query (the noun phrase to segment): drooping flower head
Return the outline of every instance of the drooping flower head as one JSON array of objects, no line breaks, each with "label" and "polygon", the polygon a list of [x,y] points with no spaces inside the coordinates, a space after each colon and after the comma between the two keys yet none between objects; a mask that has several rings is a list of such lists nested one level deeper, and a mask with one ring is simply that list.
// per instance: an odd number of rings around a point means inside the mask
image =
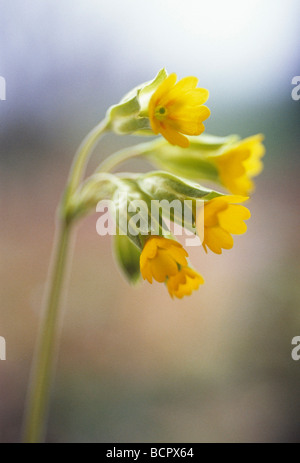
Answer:
[{"label": "drooping flower head", "polygon": [[177,274],[168,278],[167,282],[167,286],[169,293],[172,298],[176,297],[181,299],[184,295],[190,295],[193,291],[198,289],[200,285],[204,284],[204,280],[202,276],[196,271],[189,267],[183,267]]},{"label": "drooping flower head", "polygon": [[237,142],[233,145],[225,149],[223,153],[217,156],[210,157],[210,161],[217,167],[221,183],[232,193],[238,195],[249,195],[254,189],[252,178],[262,172],[263,166],[261,159],[265,153],[265,149],[262,143],[263,139],[263,135],[258,134]]},{"label": "drooping flower head", "polygon": [[[207,252],[207,247],[213,252],[217,254],[221,254],[223,249],[231,249],[233,246],[233,239],[231,234],[242,234],[246,232],[247,227],[244,221],[249,219],[251,215],[249,210],[244,206],[237,204],[245,201],[249,198],[240,196],[232,196],[228,195],[215,198],[204,203],[204,235],[202,244],[205,251]],[[203,224],[200,220],[197,226],[200,236],[202,230]],[[203,217],[200,213],[198,217]]]},{"label": "drooping flower head", "polygon": [[148,280],[152,285],[152,278],[159,282],[165,282],[167,278],[176,275],[179,270],[179,266],[188,266],[187,259],[188,254],[181,244],[174,240],[165,238],[160,236],[152,236],[147,240],[140,257],[140,268],[143,278]]},{"label": "drooping flower head", "polygon": [[192,291],[198,289],[200,285],[204,283],[202,276],[188,266],[187,258],[188,254],[179,242],[174,240],[165,238],[160,236],[152,236],[147,240],[140,257],[140,268],[143,278],[148,280],[152,284],[153,278],[160,283],[166,283],[169,294],[172,298],[176,297],[181,298],[186,295],[190,295]]},{"label": "drooping flower head", "polygon": [[196,88],[198,81],[197,77],[185,77],[176,83],[177,77],[175,73],[172,73],[161,83],[151,97],[149,104],[149,117],[152,129],[155,134],[161,133],[169,143],[180,146],[184,148],[189,146],[189,139],[182,134],[191,135],[200,135],[205,129],[203,121],[209,117],[210,111],[204,104],[208,98],[209,94],[208,90],[201,88]]}]

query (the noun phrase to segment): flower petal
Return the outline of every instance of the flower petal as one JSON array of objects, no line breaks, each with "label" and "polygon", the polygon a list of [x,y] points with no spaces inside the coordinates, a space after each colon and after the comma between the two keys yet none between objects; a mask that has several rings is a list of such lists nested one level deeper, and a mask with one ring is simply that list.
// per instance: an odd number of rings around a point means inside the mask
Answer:
[{"label": "flower petal", "polygon": [[222,254],[222,248],[227,249],[231,249],[233,246],[233,239],[231,235],[226,231],[219,227],[205,227],[204,236],[204,244],[212,251],[217,254]]},{"label": "flower petal", "polygon": [[155,259],[151,260],[150,264],[151,266],[151,272],[155,280],[159,282],[165,282],[166,278],[169,276],[175,275],[178,271],[178,266],[174,259],[169,255],[168,251],[164,250],[159,250]]},{"label": "flower petal", "polygon": [[[228,202],[224,199],[225,197],[221,196],[223,197],[216,198],[206,202],[204,205],[204,226],[209,227],[216,226],[218,223],[218,213],[228,208]],[[203,214],[199,213],[198,215],[198,219],[197,226],[203,226],[203,224],[199,222],[199,220],[203,219]]]},{"label": "flower petal", "polygon": [[204,280],[202,276],[194,270],[189,267],[184,267],[174,276],[170,277],[167,282],[167,287],[170,295],[173,299],[174,296],[181,299],[184,295],[190,295],[194,290],[198,289],[200,285],[204,283]]},{"label": "flower petal", "polygon": [[140,267],[142,276],[144,280],[147,279],[149,283],[153,284],[152,283],[152,276],[150,263],[148,260],[142,269],[142,267]]},{"label": "flower petal", "polygon": [[160,132],[166,139],[169,143],[173,145],[177,145],[183,148],[187,148],[188,147],[190,143],[188,139],[183,135],[179,133],[167,124],[162,125],[161,123]]},{"label": "flower petal", "polygon": [[222,211],[218,214],[219,222],[220,226],[225,230],[230,233],[235,234],[244,234],[247,230],[247,226],[244,222],[244,220],[248,220],[251,216],[250,211],[245,207],[240,205],[234,204],[230,204],[226,210]]},{"label": "flower petal", "polygon": [[203,121],[208,118],[210,114],[210,110],[205,106],[201,106],[196,108],[187,108],[183,111],[182,109],[180,112],[172,114],[169,119],[169,124],[176,130],[187,135],[200,135],[205,129]]},{"label": "flower petal", "polygon": [[177,79],[177,75],[174,73],[172,73],[162,82],[152,96],[150,102],[154,103],[154,105],[161,104],[160,99],[164,96],[168,94],[170,90],[174,85]]},{"label": "flower petal", "polygon": [[157,245],[158,247],[157,239],[154,237],[150,237],[152,238],[148,239],[144,247],[140,257],[140,268],[142,269],[145,265],[147,261],[148,260],[154,258],[157,252]]}]

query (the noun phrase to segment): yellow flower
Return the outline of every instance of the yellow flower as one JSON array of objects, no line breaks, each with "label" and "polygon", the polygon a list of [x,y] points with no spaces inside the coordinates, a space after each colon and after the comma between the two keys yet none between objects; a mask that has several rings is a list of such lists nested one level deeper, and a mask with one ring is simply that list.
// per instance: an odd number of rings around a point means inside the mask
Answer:
[{"label": "yellow flower", "polygon": [[265,153],[265,149],[262,143],[264,137],[260,133],[240,141],[228,148],[220,155],[210,158],[211,162],[216,165],[219,173],[219,177],[221,182],[231,193],[239,195],[248,195],[254,188],[252,177],[256,176],[262,171],[263,167],[261,159]]},{"label": "yellow flower", "polygon": [[167,286],[169,293],[172,298],[176,297],[181,299],[183,296],[191,294],[193,290],[197,290],[200,285],[204,283],[204,280],[202,276],[194,270],[189,267],[183,267],[177,274],[168,278],[167,282]]},{"label": "yellow flower", "polygon": [[[244,202],[248,199],[247,197],[237,196],[227,196],[218,197],[208,201],[204,205],[204,236],[202,245],[207,253],[207,247],[216,254],[222,254],[222,249],[231,249],[233,246],[233,239],[231,234],[242,234],[246,232],[247,227],[244,221],[249,219],[251,215],[249,210],[247,208],[236,203]],[[200,237],[203,225],[199,220],[197,226]],[[200,213],[198,217],[202,217]]]},{"label": "yellow flower", "polygon": [[159,282],[165,282],[167,278],[176,275],[179,271],[180,266],[187,266],[187,258],[188,254],[182,246],[181,244],[174,240],[158,236],[152,236],[147,240],[140,257],[140,268],[143,278],[152,283],[152,278]]},{"label": "yellow flower", "polygon": [[149,117],[152,129],[155,134],[161,133],[169,143],[185,148],[189,146],[189,139],[181,134],[192,135],[200,135],[205,129],[203,121],[209,117],[210,111],[204,104],[208,98],[209,94],[208,90],[201,88],[195,88],[199,80],[195,77],[186,77],[182,79],[176,84],[177,77],[175,73],[172,73],[161,83],[151,97],[149,104]]}]

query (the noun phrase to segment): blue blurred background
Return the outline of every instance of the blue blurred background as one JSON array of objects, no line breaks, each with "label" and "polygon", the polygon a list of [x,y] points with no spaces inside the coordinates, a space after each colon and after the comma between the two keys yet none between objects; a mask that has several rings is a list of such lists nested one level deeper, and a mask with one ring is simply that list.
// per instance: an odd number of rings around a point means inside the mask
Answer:
[{"label": "blue blurred background", "polygon": [[[291,339],[300,334],[299,239],[299,144],[300,101],[291,99],[292,77],[300,74],[300,3],[296,0],[278,1],[154,0],[150,2],[111,0],[54,0],[0,1],[1,23],[0,75],[6,79],[6,101],[0,101],[1,268],[0,335],[7,339],[7,360],[0,362],[0,442],[15,442],[19,440],[26,389],[54,232],[54,215],[75,150],[86,133],[104,117],[107,108],[137,84],[151,79],[162,66],[180,76],[197,75],[200,85],[210,90],[209,106],[212,114],[206,125],[206,132],[218,135],[237,133],[244,137],[261,131],[266,137],[265,170],[257,180],[257,188],[250,205],[252,215],[246,236],[236,238],[234,249],[219,257],[193,248],[190,259],[206,279],[206,284],[194,295],[181,301],[171,301],[163,286],[143,284],[135,289],[129,287],[114,264],[109,239],[96,235],[96,215],[84,220],[79,226],[68,291],[47,436],[48,442],[261,442],[300,441],[300,364],[291,359]],[[91,167],[117,148],[137,142],[138,138],[107,135],[97,149]],[[124,167],[136,171],[150,168],[144,162],[135,160]]]}]

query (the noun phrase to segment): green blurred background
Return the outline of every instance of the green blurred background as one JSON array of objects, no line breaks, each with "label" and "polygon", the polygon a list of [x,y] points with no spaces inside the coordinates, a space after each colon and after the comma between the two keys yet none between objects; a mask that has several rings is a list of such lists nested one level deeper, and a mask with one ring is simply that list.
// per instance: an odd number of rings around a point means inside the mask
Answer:
[{"label": "green blurred background", "polygon": [[[0,335],[6,338],[8,360],[0,362],[0,442],[19,441],[26,389],[41,310],[41,302],[53,240],[55,212],[75,150],[86,133],[102,119],[108,106],[115,103],[132,87],[153,77],[162,66],[180,76],[197,75],[201,86],[210,89],[209,107],[213,113],[206,124],[207,132],[219,135],[237,133],[244,137],[261,131],[266,137],[265,170],[257,180],[257,187],[250,204],[252,215],[246,236],[236,238],[234,249],[219,256],[192,249],[191,261],[206,278],[206,284],[188,299],[172,301],[162,285],[144,283],[135,289],[128,286],[114,264],[110,239],[96,235],[96,214],[82,221],[78,229],[66,301],[47,437],[47,442],[300,442],[300,363],[291,359],[291,338],[300,335],[300,307],[299,128],[300,102],[291,99],[292,77],[300,74],[300,5],[297,0],[277,1],[200,1],[76,0],[33,0],[0,1],[1,25],[0,75],[6,78],[7,88],[6,101],[0,101],[1,199],[1,284]],[[97,148],[91,167],[112,152],[139,139],[108,135]],[[145,163],[135,160],[123,167],[136,171],[150,169]]]}]

